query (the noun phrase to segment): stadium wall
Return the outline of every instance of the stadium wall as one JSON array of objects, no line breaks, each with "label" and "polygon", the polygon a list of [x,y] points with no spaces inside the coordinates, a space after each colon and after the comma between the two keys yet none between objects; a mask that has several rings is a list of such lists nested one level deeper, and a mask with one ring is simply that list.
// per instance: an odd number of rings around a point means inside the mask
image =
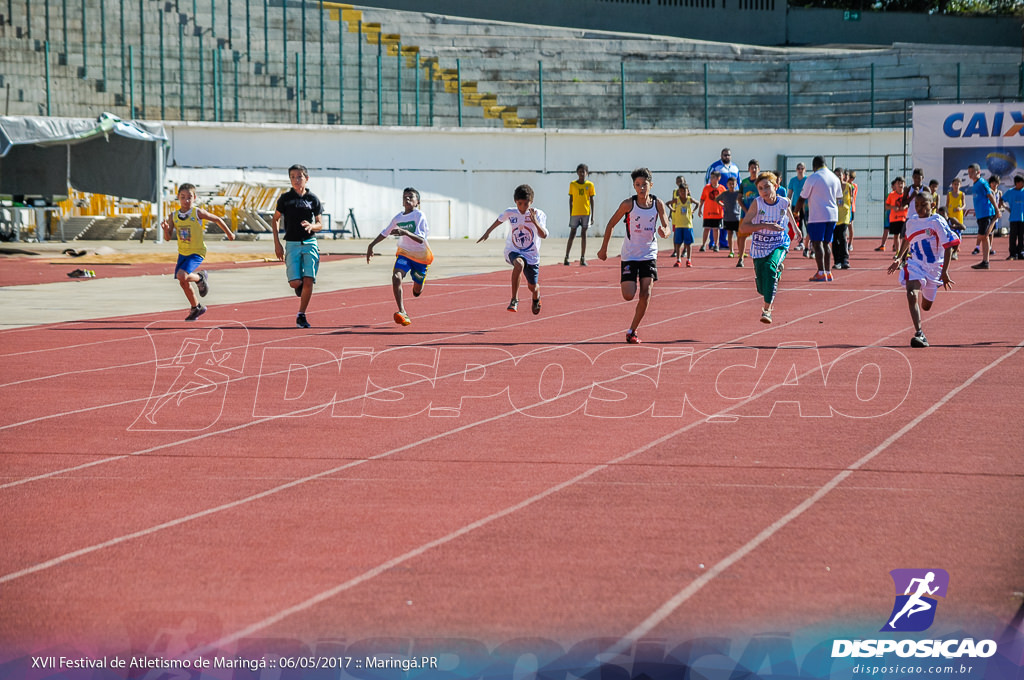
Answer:
[{"label": "stadium wall", "polygon": [[[932,44],[1018,47],[1022,45],[1022,20],[1011,17],[953,17],[895,12],[861,12],[859,21],[845,21],[843,11],[812,8],[788,8],[785,0],[660,0],[656,3],[646,0],[524,0],[515,3],[481,2],[474,0],[432,0],[428,12],[473,18],[574,28],[664,35],[695,39],[771,46],[813,44],[845,44],[890,45],[897,42],[920,42]],[[369,0],[359,4],[393,9],[423,12],[425,8],[421,0]]]},{"label": "stadium wall", "polygon": [[[377,233],[401,208],[401,190],[410,185],[420,190],[433,237],[478,238],[502,209],[511,206],[514,187],[529,183],[536,192],[535,205],[547,213],[553,237],[568,236],[568,183],[574,179],[577,163],[588,163],[597,189],[596,218],[602,229],[620,201],[632,193],[629,173],[637,166],[648,166],[655,175],[654,193],[668,200],[681,173],[698,197],[707,166],[728,146],[744,177],[748,159],[759,159],[762,169],[774,169],[781,155],[810,164],[812,156],[822,153],[834,163],[865,168],[852,160],[889,156],[897,163],[903,162],[904,134],[903,129],[869,129],[849,131],[788,130],[684,131],[635,131],[442,129],[218,124],[167,122],[166,127],[171,145],[167,183],[193,182],[206,192],[220,183],[238,181],[287,185],[287,168],[296,162],[310,169],[310,189],[321,198],[335,225],[353,209],[363,238]],[[864,218],[873,233],[881,233],[881,208],[873,219],[868,207],[883,200],[859,176]]]}]

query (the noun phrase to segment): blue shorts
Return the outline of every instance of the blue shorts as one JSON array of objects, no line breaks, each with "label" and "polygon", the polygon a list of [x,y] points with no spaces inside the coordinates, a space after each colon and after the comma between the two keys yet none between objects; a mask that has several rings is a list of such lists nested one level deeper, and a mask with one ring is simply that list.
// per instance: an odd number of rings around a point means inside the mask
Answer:
[{"label": "blue shorts", "polygon": [[179,254],[175,268],[175,277],[180,269],[189,274],[193,273],[200,265],[204,260],[203,256],[197,254],[185,255]]},{"label": "blue shorts", "polygon": [[525,257],[517,252],[509,252],[507,259],[510,264],[515,264],[516,259],[522,259],[524,264],[523,273],[528,283],[535,286],[538,282],[539,276],[539,265],[527,263]]},{"label": "blue shorts", "polygon": [[415,282],[421,284],[424,282],[429,266],[424,264],[413,261],[403,256],[398,256],[395,262],[394,270],[409,274],[411,279]]},{"label": "blue shorts", "polygon": [[673,229],[673,241],[674,245],[690,244],[694,243],[693,231],[692,228],[685,228],[677,227]]},{"label": "blue shorts", "polygon": [[318,245],[315,238],[300,242],[292,241],[285,241],[285,261],[288,281],[310,278],[315,281],[319,266],[320,259]]},{"label": "blue shorts", "polygon": [[807,224],[807,235],[811,241],[817,242],[832,243],[836,224],[836,222],[812,222]]}]

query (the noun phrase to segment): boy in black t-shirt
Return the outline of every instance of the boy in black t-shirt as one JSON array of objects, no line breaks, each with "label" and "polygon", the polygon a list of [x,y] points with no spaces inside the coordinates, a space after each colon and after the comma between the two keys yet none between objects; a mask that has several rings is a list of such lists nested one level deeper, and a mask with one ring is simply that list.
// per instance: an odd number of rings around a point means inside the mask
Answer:
[{"label": "boy in black t-shirt", "polygon": [[[319,250],[315,234],[322,230],[321,216],[324,211],[319,198],[305,188],[309,178],[307,168],[301,165],[292,165],[288,172],[292,188],[278,199],[275,212],[272,219],[272,229],[276,258],[285,262],[289,284],[300,299],[296,323],[299,328],[311,328],[305,314],[309,303],[319,266]],[[279,223],[284,216],[285,242],[283,247],[278,235]]]}]

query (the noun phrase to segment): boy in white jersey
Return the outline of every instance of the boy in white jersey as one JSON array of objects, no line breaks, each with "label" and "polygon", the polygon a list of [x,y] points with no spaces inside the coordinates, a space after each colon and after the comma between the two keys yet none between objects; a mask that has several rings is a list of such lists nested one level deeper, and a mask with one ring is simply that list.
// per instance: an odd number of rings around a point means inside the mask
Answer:
[{"label": "boy in white jersey", "polygon": [[515,313],[518,309],[518,294],[521,276],[525,276],[532,295],[532,311],[535,315],[540,313],[541,307],[539,292],[539,239],[547,238],[546,215],[543,211],[532,207],[534,192],[530,185],[523,184],[515,188],[514,195],[515,207],[506,209],[492,224],[478,240],[478,243],[485,241],[493,230],[503,223],[508,221],[510,226],[504,251],[505,260],[513,266],[511,278],[511,290],[512,296],[507,310]]},{"label": "boy in white jersey", "polygon": [[624,299],[630,301],[639,296],[633,319],[626,336],[626,343],[637,344],[641,343],[636,331],[648,308],[654,282],[657,278],[657,237],[666,238],[670,235],[665,204],[650,192],[653,184],[651,172],[646,168],[638,168],[631,173],[636,194],[622,202],[607,224],[602,245],[598,253],[599,260],[607,260],[607,249],[615,226],[626,217],[626,235],[621,252],[621,292]]},{"label": "boy in white jersey", "polygon": [[907,222],[906,233],[902,246],[888,269],[889,274],[900,271],[900,283],[905,284],[910,314],[916,331],[910,342],[911,347],[929,347],[928,342],[923,332],[921,320],[922,310],[927,311],[932,307],[940,284],[948,290],[954,283],[948,276],[948,267],[951,260],[952,249],[960,243],[960,239],[941,215],[931,213],[931,195],[924,191],[914,196],[915,215]]},{"label": "boy in white jersey", "polygon": [[758,195],[749,206],[740,225],[740,234],[749,235],[750,253],[754,265],[756,286],[764,301],[760,321],[768,324],[772,323],[772,314],[779,281],[784,267],[783,263],[790,246],[788,227],[796,221],[790,209],[791,200],[777,195],[778,179],[774,173],[764,172],[759,174],[756,180]]},{"label": "boy in white jersey", "polygon": [[178,256],[174,274],[192,308],[185,321],[193,321],[206,312],[207,308],[198,302],[190,284],[195,283],[201,298],[205,297],[209,290],[207,271],[196,271],[204,259],[207,251],[204,238],[204,220],[216,223],[224,232],[228,240],[234,240],[234,235],[224,220],[218,216],[193,205],[196,195],[196,189],[193,184],[185,183],[180,186],[178,194],[179,208],[161,223],[165,240],[171,240],[172,236],[176,237],[178,245]]},{"label": "boy in white jersey", "polygon": [[420,194],[415,188],[409,187],[403,190],[403,211],[397,214],[388,225],[368,246],[366,255],[367,263],[372,259],[374,246],[390,235],[400,235],[392,277],[393,292],[399,309],[394,315],[395,322],[403,326],[411,325],[411,321],[404,307],[402,285],[404,276],[408,273],[413,281],[413,294],[416,298],[421,294],[428,268],[433,261],[433,254],[427,242],[429,227],[425,217],[418,208],[420,204]]}]

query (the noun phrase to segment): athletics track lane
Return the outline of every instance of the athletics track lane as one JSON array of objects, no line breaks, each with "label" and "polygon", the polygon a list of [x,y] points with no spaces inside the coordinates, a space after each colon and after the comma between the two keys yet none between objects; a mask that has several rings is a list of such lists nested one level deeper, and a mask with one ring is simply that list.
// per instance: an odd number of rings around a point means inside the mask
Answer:
[{"label": "athletics track lane", "polygon": [[[342,419],[340,427],[324,414],[258,425],[240,408],[226,408],[216,428],[244,427],[187,447],[176,446],[0,491],[35,524],[5,561],[3,573],[242,497],[293,479],[432,437],[437,439],[241,506],[134,539],[0,585],[16,597],[31,600],[24,616],[46,622],[7,621],[27,639],[119,639],[132,612],[175,619],[166,603],[194,602],[210,636],[227,635],[385,562],[688,425],[691,429],[502,518],[396,565],[391,569],[259,632],[310,639],[388,634],[460,634],[501,639],[526,631],[545,636],[623,635],[695,576],[720,560],[931,405],[933,372],[942,395],[1012,348],[1014,326],[991,321],[1020,287],[988,291],[992,277],[968,279],[956,293],[943,293],[926,326],[932,338],[947,337],[948,352],[908,353],[905,301],[877,271],[853,271],[831,291],[786,281],[779,304],[793,324],[761,327],[748,283],[702,271],[704,293],[667,279],[659,282],[644,338],[658,350],[739,342],[770,354],[779,343],[815,339],[826,363],[851,347],[885,340],[910,358],[926,389],[913,391],[899,410],[868,422],[831,418],[825,433],[817,419],[773,416],[766,442],[763,422],[703,424],[695,417],[616,420],[577,415],[545,420],[514,414],[458,432],[449,431],[508,412],[494,399],[481,401],[456,418]],[[1001,423],[992,437],[966,437],[971,452],[987,464],[985,475],[972,475],[964,450],[938,448],[932,460],[919,460],[924,447],[908,435],[874,459],[899,461],[870,474],[887,478],[834,494],[701,591],[660,631],[719,628],[792,608],[794,626],[837,616],[872,616],[891,596],[879,584],[889,569],[916,561],[949,563],[948,550],[903,539],[907,520],[919,529],[941,521],[942,535],[968,546],[997,527],[1020,528],[1012,468]],[[417,305],[450,303],[464,337],[453,331],[451,315],[422,315],[406,333],[383,325],[297,342],[288,313],[256,325],[259,337],[286,347],[385,347],[409,341],[514,352],[593,338],[585,349],[615,349],[632,305],[618,302],[605,282],[614,269],[596,266],[579,285],[560,290],[558,268],[544,269],[545,311],[540,317],[503,312],[507,274],[473,278],[484,290],[447,300],[447,288],[465,286],[468,278],[436,285]],[[1011,540],[957,553],[978,596],[968,614],[1001,617],[1020,546]],[[181,439],[180,433],[126,433],[137,406],[117,411],[105,429],[111,453],[130,453]],[[11,427],[6,436],[50,437],[70,454],[84,448],[92,458],[106,453],[101,441],[82,440],[95,415],[65,427]],[[1019,384],[1021,360],[1016,354],[949,402],[955,411]],[[948,526],[949,479],[977,511],[953,527]],[[56,535],[44,513],[59,500],[69,508],[66,535]],[[868,531],[846,521],[854,511],[883,521],[884,531]],[[38,473],[59,461],[28,454],[22,464]],[[358,292],[378,305],[387,319],[389,290]],[[153,368],[136,373],[138,400],[147,398]],[[112,565],[132,565],[109,584],[94,583]],[[819,584],[823,595],[810,601],[797,597],[807,583]],[[252,405],[254,391],[231,387],[228,397]],[[80,391],[110,395],[116,380]],[[107,607],[108,588],[119,593],[125,607]],[[472,322],[464,314],[472,302],[487,302]],[[178,555],[155,564],[144,555]],[[947,316],[942,310],[972,299]],[[146,324],[132,320],[135,335]]]}]

